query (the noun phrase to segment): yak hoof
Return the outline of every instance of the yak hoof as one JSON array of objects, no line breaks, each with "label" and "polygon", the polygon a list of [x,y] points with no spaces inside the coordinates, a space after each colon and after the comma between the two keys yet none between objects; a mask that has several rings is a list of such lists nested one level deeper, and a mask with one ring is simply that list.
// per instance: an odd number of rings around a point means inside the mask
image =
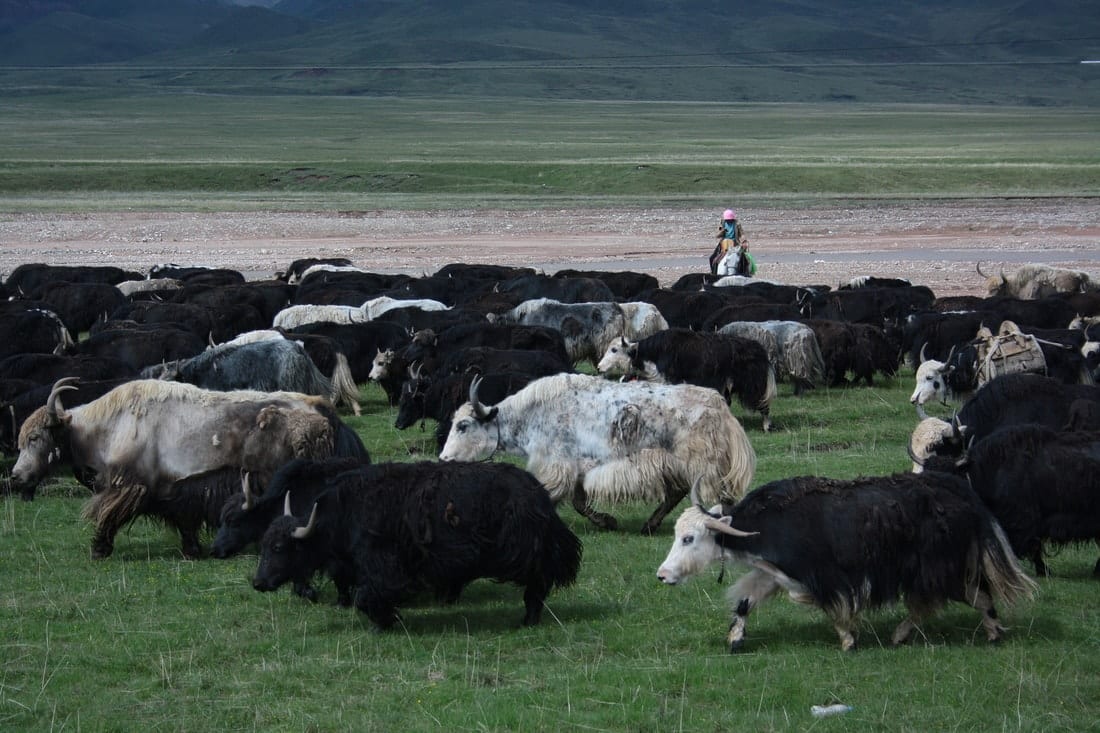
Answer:
[{"label": "yak hoof", "polygon": [[601,529],[614,531],[618,529],[618,524],[616,519],[611,515],[603,513],[593,513],[589,519]]},{"label": "yak hoof", "polygon": [[744,639],[743,637],[729,643],[729,653],[733,654],[742,651],[744,644]]},{"label": "yak hoof", "polygon": [[95,560],[108,558],[113,552],[113,545],[106,544],[108,545],[93,545],[91,549],[91,557]]},{"label": "yak hoof", "polygon": [[294,586],[294,592],[302,598],[315,603],[318,598],[317,590],[308,584],[303,584]]}]

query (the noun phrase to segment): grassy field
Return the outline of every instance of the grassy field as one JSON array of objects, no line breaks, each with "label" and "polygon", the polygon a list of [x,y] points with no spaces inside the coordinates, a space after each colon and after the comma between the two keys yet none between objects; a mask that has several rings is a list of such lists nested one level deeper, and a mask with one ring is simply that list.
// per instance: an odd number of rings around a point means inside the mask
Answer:
[{"label": "grassy field", "polygon": [[223,209],[344,209],[497,206],[701,203],[735,194],[739,200],[1020,196],[1096,196],[1100,192],[1100,118],[1090,109],[983,108],[979,107],[667,103],[285,96],[245,97],[175,94],[109,96],[102,93],[11,94],[0,109],[0,210],[114,208]]},{"label": "grassy field", "polygon": [[[1096,548],[1069,549],[1055,555],[1037,598],[1001,612],[1011,630],[1000,646],[987,645],[975,611],[956,604],[926,624],[913,645],[892,650],[887,639],[903,610],[895,608],[868,615],[861,628],[861,649],[845,655],[823,614],[776,598],[750,616],[746,651],[730,656],[723,641],[729,618],[723,591],[737,573],[718,584],[717,569],[679,588],[662,587],[653,574],[670,546],[671,520],[652,538],[637,533],[652,506],[616,507],[624,530],[599,532],[564,505],[558,510],[584,542],[584,560],[577,585],[551,595],[541,626],[521,629],[522,595],[516,587],[477,581],[452,607],[416,602],[404,607],[402,624],[379,634],[355,611],[336,608],[331,584],[321,585],[321,601],[314,606],[286,591],[260,595],[248,585],[257,560],[252,553],[227,561],[182,561],[177,536],[143,519],[119,535],[113,558],[93,562],[89,557],[90,528],[78,518],[87,493],[68,479],[53,481],[32,504],[9,498],[0,503],[0,726],[3,730],[158,731],[233,730],[707,731],[730,730],[984,730],[1077,731],[1095,728],[1100,684],[1100,615],[1092,571]],[[796,399],[785,384],[772,410],[778,430],[762,435],[759,417],[733,409],[742,418],[760,459],[754,485],[800,473],[844,477],[906,470],[905,440],[916,421],[908,400],[912,374],[870,388],[820,389]],[[363,417],[348,417],[377,461],[431,458],[431,429],[396,431],[380,390],[366,386]],[[851,714],[823,720],[811,718],[810,706],[834,702],[853,705]]]}]

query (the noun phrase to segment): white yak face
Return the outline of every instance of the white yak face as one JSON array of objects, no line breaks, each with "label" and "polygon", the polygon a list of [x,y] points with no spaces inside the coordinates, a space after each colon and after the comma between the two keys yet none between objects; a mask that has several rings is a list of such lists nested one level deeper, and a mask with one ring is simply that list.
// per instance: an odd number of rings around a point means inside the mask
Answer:
[{"label": "white yak face", "polygon": [[18,440],[18,458],[11,472],[12,481],[18,488],[35,487],[48,473],[52,463],[59,458],[59,452],[51,432],[42,426],[38,428],[21,430]]},{"label": "white yak face", "polygon": [[387,376],[390,365],[394,358],[394,351],[392,349],[384,351],[379,350],[376,355],[372,363],[372,368],[368,375],[369,379],[377,381]]},{"label": "white yak face", "polygon": [[925,360],[918,368],[916,372],[916,387],[909,401],[916,405],[922,405],[934,399],[946,402],[946,388],[944,378],[944,362],[933,360]]},{"label": "white yak face", "polygon": [[[703,571],[709,564],[721,557],[721,549],[717,544],[715,534],[704,526],[704,513],[698,508],[693,506],[686,508],[676,522],[672,547],[657,572],[657,578],[662,582],[669,585],[675,585],[684,580]],[[720,507],[715,507],[712,512],[720,511]]]},{"label": "white yak face", "polygon": [[913,473],[922,473],[924,461],[935,455],[939,454],[944,447],[954,439],[954,430],[951,424],[943,420],[930,417],[921,421],[914,430],[910,438],[910,452],[914,462],[912,470]]},{"label": "white yak face", "polygon": [[488,459],[496,449],[499,438],[499,426],[496,417],[482,420],[476,417],[472,405],[468,402],[458,408],[453,417],[451,429],[439,457],[442,461],[472,461]]},{"label": "white yak face", "polygon": [[602,374],[609,374],[624,375],[631,372],[631,357],[630,350],[635,344],[628,342],[624,343],[621,339],[615,341],[609,346],[597,365],[598,371]]}]

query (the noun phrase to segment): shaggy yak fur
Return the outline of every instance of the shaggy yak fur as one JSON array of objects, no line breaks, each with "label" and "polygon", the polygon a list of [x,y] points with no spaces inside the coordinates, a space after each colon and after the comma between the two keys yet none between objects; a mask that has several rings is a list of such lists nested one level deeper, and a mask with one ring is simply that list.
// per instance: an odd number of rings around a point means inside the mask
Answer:
[{"label": "shaggy yak fur", "polygon": [[271,591],[288,581],[306,582],[320,569],[353,582],[355,589],[354,605],[382,629],[398,620],[397,607],[419,590],[428,589],[447,602],[457,601],[464,587],[478,577],[525,586],[523,625],[538,624],[546,597],[553,588],[569,586],[575,579],[581,559],[581,543],[558,515],[542,486],[530,474],[510,464],[424,463],[390,463],[357,468],[335,477],[334,486],[317,498],[307,523],[289,513],[275,519],[262,537],[260,562],[252,584],[259,591]]},{"label": "shaggy yak fur", "polygon": [[672,548],[656,574],[663,583],[675,585],[715,561],[731,559],[752,568],[730,588],[728,595],[734,613],[727,640],[731,651],[739,649],[744,641],[747,616],[755,606],[782,590],[794,600],[821,608],[832,620],[844,650],[853,649],[861,611],[904,600],[909,615],[897,627],[891,639],[896,645],[906,641],[921,622],[949,601],[965,602],[981,612],[988,640],[997,641],[1005,630],[998,622],[993,599],[1006,603],[1031,594],[1036,584],[1023,573],[997,521],[959,476],[925,471],[843,481],[810,476],[775,481],[755,489],[739,503],[705,509],[698,505],[687,508],[677,522]]},{"label": "shaggy yak fur", "polygon": [[470,400],[455,412],[451,431],[440,455],[443,460],[483,460],[497,451],[527,457],[527,467],[546,487],[555,502],[570,498],[576,510],[603,528],[616,528],[615,518],[592,510],[588,502],[612,504],[631,501],[657,501],[661,503],[643,527],[643,533],[652,533],[698,479],[703,495],[712,502],[740,497],[754,476],[756,454],[743,429],[720,394],[709,388],[641,382],[616,383],[591,375],[567,374],[541,378],[489,408],[478,401],[476,383],[471,385]]},{"label": "shaggy yak fur", "polygon": [[323,398],[287,392],[209,391],[185,384],[141,379],[123,384],[102,397],[67,411],[60,405],[60,395],[71,386],[64,380],[56,384],[46,405],[33,413],[22,426],[19,438],[20,453],[11,476],[16,487],[37,484],[48,471],[60,445],[67,444],[74,468],[94,473],[98,491],[83,513],[97,524],[91,549],[95,558],[111,555],[115,534],[145,509],[170,498],[179,480],[212,470],[233,467],[254,473],[260,483],[266,483],[278,467],[294,457],[322,458],[334,455],[365,455],[361,442],[336,416],[331,404]]}]

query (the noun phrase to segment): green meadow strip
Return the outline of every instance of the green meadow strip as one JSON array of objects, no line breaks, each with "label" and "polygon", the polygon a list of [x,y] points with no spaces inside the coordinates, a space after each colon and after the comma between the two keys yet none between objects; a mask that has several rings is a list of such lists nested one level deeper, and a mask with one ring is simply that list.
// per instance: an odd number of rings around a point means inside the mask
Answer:
[{"label": "green meadow strip", "polygon": [[[733,567],[719,584],[717,567],[681,587],[663,587],[654,575],[671,542],[672,517],[653,538],[638,532],[652,506],[636,504],[612,508],[624,528],[615,532],[598,531],[566,505],[558,511],[584,542],[584,560],[576,586],[551,594],[541,626],[522,629],[522,591],[512,586],[476,581],[453,606],[422,599],[404,606],[400,625],[379,634],[354,610],[337,608],[331,583],[320,584],[320,602],[312,605],[287,591],[260,595],[249,587],[257,556],[251,553],[229,560],[182,561],[176,534],[142,519],[120,534],[113,557],[97,562],[89,558],[90,527],[78,517],[88,493],[69,478],[57,478],[30,504],[10,497],[0,502],[0,630],[0,723],[4,730],[450,730],[495,731],[539,730],[676,731],[815,729],[1080,731],[1093,728],[1100,685],[1100,626],[1092,545],[1058,551],[1035,599],[1000,611],[1010,631],[997,647],[986,644],[976,611],[956,603],[925,623],[911,646],[889,648],[889,633],[905,611],[895,607],[865,615],[858,652],[843,654],[824,614],[778,596],[750,615],[745,652],[729,655],[724,641],[729,615],[723,592],[738,574]],[[847,477],[908,469],[905,441],[916,420],[909,399],[912,371],[895,379],[860,388],[819,388],[797,399],[786,384],[773,404],[774,433],[761,434],[759,417],[733,408],[748,430],[759,460],[755,484],[800,474]],[[381,390],[364,386],[362,417],[345,416],[377,460],[420,460],[434,457],[433,423],[398,432]],[[810,707],[839,702],[854,707],[847,715],[815,721]]]}]

